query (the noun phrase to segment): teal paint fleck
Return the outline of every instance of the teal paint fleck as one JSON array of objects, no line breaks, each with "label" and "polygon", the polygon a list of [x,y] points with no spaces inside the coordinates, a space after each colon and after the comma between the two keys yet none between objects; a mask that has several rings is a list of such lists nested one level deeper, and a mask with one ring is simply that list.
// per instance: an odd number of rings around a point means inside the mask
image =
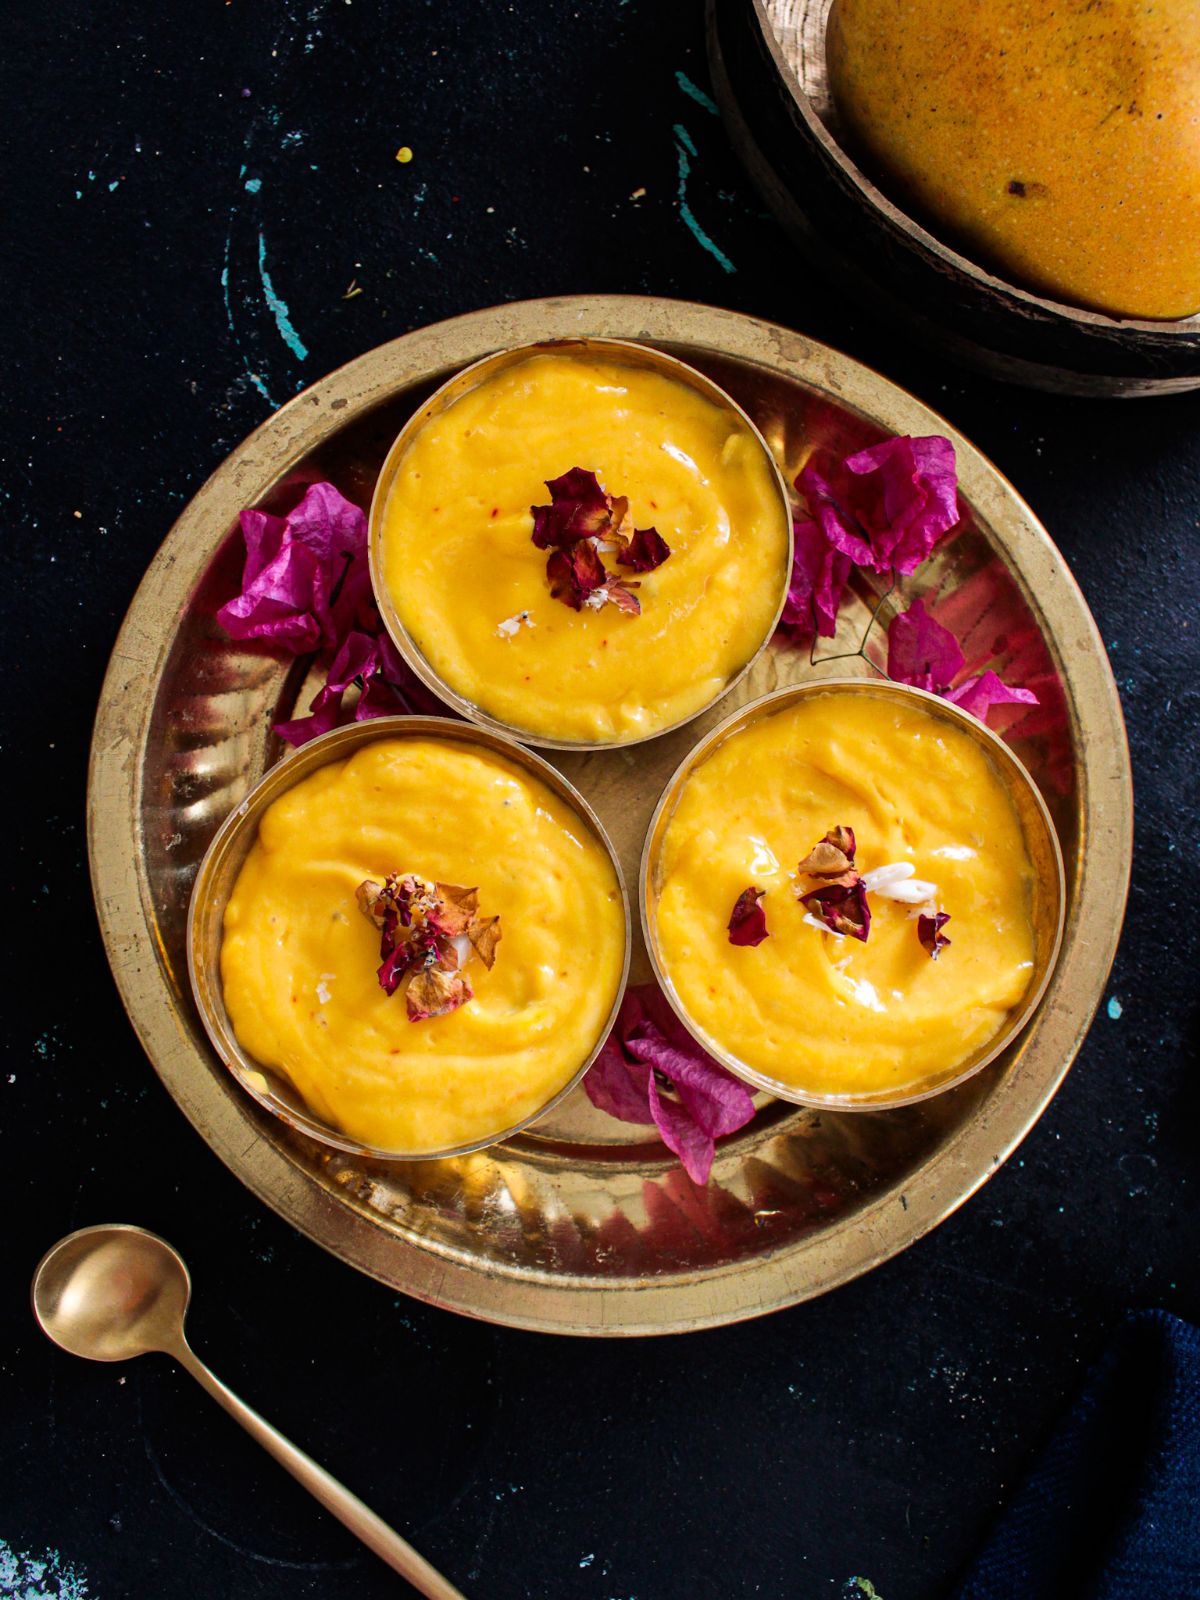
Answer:
[{"label": "teal paint fleck", "polygon": [[241,357],[246,374],[255,388],[273,409],[277,409],[277,405],[261,377],[250,369],[237,334],[233,313],[229,279],[229,239],[226,240],[225,259],[220,278],[229,331],[235,348]]},{"label": "teal paint fleck", "polygon": [[110,193],[114,192],[117,189],[120,179],[110,182],[107,186]]},{"label": "teal paint fleck", "polygon": [[255,177],[247,180],[244,185],[245,191],[251,194],[257,194],[261,189],[263,181],[259,178]]},{"label": "teal paint fleck", "polygon": [[0,1539],[0,1600],[90,1600],[87,1581],[77,1569],[66,1563],[57,1551],[44,1551],[41,1556],[15,1551],[4,1541]]},{"label": "teal paint fleck", "polygon": [[717,260],[725,272],[732,274],[736,271],[735,265],[700,225],[687,200],[687,186],[691,171],[691,158],[697,156],[697,150],[686,129],[679,123],[674,128],[678,161],[678,182],[677,193],[681,217],[698,243]]},{"label": "teal paint fleck", "polygon": [[308,352],[290,320],[288,305],[277,294],[266,269],[266,250],[264,236],[260,231],[258,257],[259,274],[266,302],[273,315],[281,337],[297,359],[302,361],[307,358]]},{"label": "teal paint fleck", "polygon": [[1117,997],[1114,996],[1109,998],[1107,1005],[1107,1014],[1111,1020],[1116,1021],[1120,1019],[1123,1013],[1123,1008],[1121,1003]]},{"label": "teal paint fleck", "polygon": [[711,97],[701,89],[682,71],[676,71],[675,75],[677,83],[680,89],[700,106],[713,115],[719,115],[718,107]]}]

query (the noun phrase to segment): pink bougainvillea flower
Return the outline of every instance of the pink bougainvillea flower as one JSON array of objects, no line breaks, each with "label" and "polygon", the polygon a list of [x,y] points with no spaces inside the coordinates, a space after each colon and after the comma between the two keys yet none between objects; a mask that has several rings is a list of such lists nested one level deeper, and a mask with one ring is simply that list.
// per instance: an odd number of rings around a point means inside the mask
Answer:
[{"label": "pink bougainvillea flower", "polygon": [[963,652],[953,634],[927,614],[922,600],[916,598],[907,611],[894,616],[888,627],[887,675],[893,680],[941,694],[961,670],[964,664]]},{"label": "pink bougainvillea flower", "polygon": [[386,634],[371,635],[356,631],[349,633],[330,666],[325,684],[310,703],[310,714],[274,725],[273,731],[296,748],[340,724],[344,697],[352,685],[359,681],[363,687],[354,709],[354,720],[359,721],[386,715],[413,714],[446,715],[446,710],[420,682]]},{"label": "pink bougainvillea flower", "polygon": [[312,483],[298,504],[284,518],[254,509],[243,511],[240,519],[246,550],[241,593],[217,611],[217,620],[235,640],[262,639],[279,643],[297,655],[317,650],[334,651],[351,628],[370,624],[375,615],[367,559],[367,522],[363,510],[345,499],[331,483]]},{"label": "pink bougainvillea flower", "polygon": [[739,895],[734,905],[728,925],[728,938],[731,945],[755,947],[769,936],[764,911],[760,903],[765,891],[750,886]]},{"label": "pink bougainvillea flower", "polygon": [[794,523],[794,557],[790,585],[781,618],[782,624],[796,630],[800,638],[833,637],[836,631],[837,617],[852,568],[851,558],[832,546],[818,523],[807,520]]},{"label": "pink bougainvillea flower", "polygon": [[985,722],[992,705],[1020,703],[1027,705],[1038,705],[1038,697],[1032,690],[1008,686],[990,669],[966,680],[954,688],[949,687],[964,665],[963,653],[953,635],[926,612],[922,600],[916,599],[906,612],[894,616],[888,628],[887,675],[893,680],[935,692]]},{"label": "pink bougainvillea flower", "polygon": [[933,960],[938,959],[941,951],[953,942],[942,934],[941,930],[950,919],[946,912],[937,912],[932,915],[923,914],[918,917],[917,925],[918,939]]},{"label": "pink bougainvillea flower", "polygon": [[689,1177],[697,1184],[707,1183],[715,1151],[715,1140],[747,1124],[756,1112],[749,1090],[695,1044],[655,985],[651,984],[627,990],[616,1025],[583,1082],[592,1104],[622,1121],[656,1125],[665,1145],[678,1155]]},{"label": "pink bougainvillea flower", "polygon": [[985,722],[991,706],[1009,704],[1038,705],[1038,696],[1032,690],[1006,685],[993,670],[989,669],[978,676],[968,680],[945,694],[945,698]]},{"label": "pink bougainvillea flower", "polygon": [[925,560],[937,541],[959,521],[955,452],[949,440],[937,435],[924,437],[899,436],[840,460],[827,451],[806,464],[796,483],[830,545],[856,565],[874,571],[910,574]]}]

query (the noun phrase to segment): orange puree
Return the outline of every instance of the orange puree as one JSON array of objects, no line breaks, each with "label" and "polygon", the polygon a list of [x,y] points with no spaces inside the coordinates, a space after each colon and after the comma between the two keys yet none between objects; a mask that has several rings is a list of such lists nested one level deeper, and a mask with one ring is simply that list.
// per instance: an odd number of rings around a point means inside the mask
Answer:
[{"label": "orange puree", "polygon": [[1124,316],[1174,320],[1200,311],[1200,4],[1193,0],[835,0],[827,33],[830,80],[840,115],[889,180],[981,259],[1050,296]]},{"label": "orange puree", "polygon": [[[590,742],[627,741],[661,730],[703,709],[754,655],[774,621],[786,581],[789,528],[777,479],[755,435],[743,421],[675,379],[611,359],[562,353],[533,356],[486,379],[420,428],[401,461],[383,513],[383,580],[404,625],[435,671],[459,694],[508,726],[549,737]],[[577,612],[549,594],[546,551],[533,545],[531,506],[550,502],[545,482],[575,467],[595,472],[608,495],[628,497],[633,527],[655,526],[672,551],[665,563],[646,575],[611,566],[626,578],[640,578],[641,616],[625,615],[611,605]]]},{"label": "orange puree", "polygon": [[[1019,821],[999,775],[976,740],[916,702],[903,706],[883,697],[830,690],[759,720],[731,736],[688,778],[664,837],[655,923],[661,963],[687,1013],[711,1039],[758,1073],[816,1096],[901,1095],[947,1073],[992,1039],[1029,987],[1035,946],[1029,913],[1033,872]],[[952,941],[935,962],[918,941],[914,907],[870,894],[871,926],[866,943],[807,925],[794,888],[814,889],[817,879],[797,876],[797,864],[837,824],[855,830],[859,871],[894,863],[911,863],[918,879],[936,885],[936,904],[952,918],[942,931]],[[748,885],[762,889],[769,937],[755,948],[730,945],[726,929],[736,898]]]},{"label": "orange puree", "polygon": [[[288,1077],[317,1116],[375,1148],[420,1153],[481,1141],[527,1119],[567,1084],[597,1042],[617,992],[624,960],[624,909],[609,856],[576,814],[532,774],[496,755],[452,741],[413,738],[380,741],[307,777],[269,806],[227,906],[221,957],[224,998],[237,1038],[250,1055]],[[356,887],[393,871],[410,871],[431,880],[478,887],[481,907],[502,917],[502,936],[491,971],[472,958],[464,968],[475,997],[450,1014],[410,1023],[402,990],[389,997],[378,984],[380,932],[356,907]]]}]

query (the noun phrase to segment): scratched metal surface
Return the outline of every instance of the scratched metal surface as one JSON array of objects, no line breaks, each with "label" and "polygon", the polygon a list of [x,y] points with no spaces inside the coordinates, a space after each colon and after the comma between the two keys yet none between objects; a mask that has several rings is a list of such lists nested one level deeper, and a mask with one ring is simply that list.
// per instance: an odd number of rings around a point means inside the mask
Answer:
[{"label": "scratched metal surface", "polygon": [[[6,386],[3,740],[11,931],[0,1118],[7,1224],[0,1238],[0,1594],[90,1600],[395,1595],[396,1587],[165,1363],[86,1368],[40,1342],[23,1299],[28,1272],[49,1239],[88,1220],[138,1219],[174,1238],[194,1267],[194,1341],[227,1380],[353,1484],[474,1596],[575,1600],[862,1596],[861,1576],[887,1600],[943,1596],[1121,1308],[1153,1303],[1197,1318],[1196,927],[1186,914],[1195,864],[1200,397],[1128,404],[1056,401],[969,379],[879,331],[803,266],[759,208],[706,104],[700,7],[657,0],[507,7],[325,2],[176,6],[15,2],[5,9],[7,316],[0,331]],[[717,302],[792,324],[879,367],[951,417],[1018,484],[1064,550],[1099,620],[1126,703],[1140,807],[1131,914],[1104,1009],[1063,1089],[1024,1146],[970,1206],[905,1255],[832,1296],[762,1322],[650,1345],[587,1344],[484,1327],[399,1298],[325,1256],[255,1203],[186,1125],[140,1054],[115,994],[87,903],[82,824],[86,742],[106,656],[133,589],[176,512],[235,443],[299,385],[403,329],[487,303],[565,291],[654,292]]]}]

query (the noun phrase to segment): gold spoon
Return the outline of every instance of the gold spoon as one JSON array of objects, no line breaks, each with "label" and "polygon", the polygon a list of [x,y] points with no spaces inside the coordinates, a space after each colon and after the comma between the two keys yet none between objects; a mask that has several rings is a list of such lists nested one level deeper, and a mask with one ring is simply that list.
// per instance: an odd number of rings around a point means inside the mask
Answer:
[{"label": "gold spoon", "polygon": [[136,1226],[113,1225],[85,1228],[58,1241],[41,1260],[33,1277],[32,1302],[38,1323],[51,1340],[69,1352],[92,1360],[117,1361],[158,1350],[175,1358],[215,1400],[334,1516],[428,1600],[465,1600],[464,1596],[366,1505],[229,1390],[195,1355],[187,1343],[183,1325],[192,1287],[185,1262],[165,1240]]}]

